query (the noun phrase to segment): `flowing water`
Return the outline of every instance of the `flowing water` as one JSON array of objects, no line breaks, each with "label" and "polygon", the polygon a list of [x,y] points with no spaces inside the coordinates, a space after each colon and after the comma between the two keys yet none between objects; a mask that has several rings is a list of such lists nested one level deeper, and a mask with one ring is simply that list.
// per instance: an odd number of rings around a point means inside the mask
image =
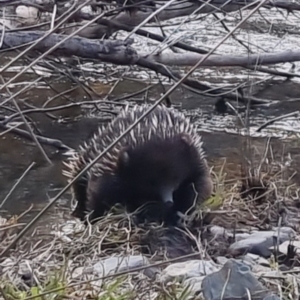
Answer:
[{"label": "flowing water", "polygon": [[[257,160],[262,157],[268,137],[272,137],[271,144],[275,158],[283,164],[289,163],[290,167],[298,172],[300,167],[299,146],[300,123],[298,117],[294,116],[277,121],[260,132],[256,130],[268,120],[292,112],[300,110],[299,79],[285,80],[272,78],[266,83],[252,84],[260,79],[259,75],[254,76],[244,70],[235,69],[236,76],[232,76],[232,71],[225,68],[206,68],[195,73],[195,77],[202,81],[219,85],[239,83],[247,79],[251,89],[255,89],[255,96],[263,99],[278,100],[275,104],[267,106],[260,106],[250,111],[250,128],[248,133],[241,124],[241,120],[231,110],[223,115],[217,114],[214,109],[216,99],[195,94],[179,87],[171,96],[172,103],[180,106],[186,114],[192,116],[194,121],[203,137],[205,150],[210,165],[217,169],[221,167],[226,159],[225,171],[233,178],[240,176],[240,166],[245,153],[244,148],[245,141],[249,138],[253,149],[251,153]],[[38,212],[66,185],[66,179],[61,175],[63,154],[54,147],[43,146],[52,161],[52,165],[47,164],[36,145],[32,142],[13,134],[9,133],[2,135],[0,130],[0,205],[5,198],[6,200],[0,212],[2,217],[21,214],[32,206],[31,210],[22,217],[21,222],[27,223]],[[58,119],[49,118],[43,113],[30,114],[42,134],[47,137],[58,139],[70,147],[75,148],[93,133],[98,124],[103,118],[107,120],[114,116],[108,112],[112,106],[107,102],[107,108],[104,114],[95,109],[94,105],[70,108],[50,113]],[[146,87],[145,79],[149,78],[149,74],[142,70],[138,71],[135,67],[129,68],[124,68],[123,80],[118,83],[106,101],[124,102],[116,99],[138,91]],[[93,88],[99,95],[96,99],[103,99],[112,87],[112,82],[105,83],[104,73],[112,75],[117,68],[100,65],[86,64],[81,67],[82,72],[90,72],[100,74],[101,80],[91,80],[92,77],[87,76]],[[70,217],[70,193],[66,192],[54,207],[47,211],[40,221],[46,227]],[[22,95],[19,100],[25,100],[39,108],[50,98],[56,95],[55,91],[48,88],[46,84],[41,84]],[[277,36],[272,40],[273,44],[280,45],[279,50],[289,49],[291,44],[295,45],[300,42],[294,37],[285,36],[285,44],[277,44]],[[71,94],[72,101],[77,102],[90,100],[81,88],[77,87]],[[28,73],[17,80],[18,84],[9,87],[11,92],[15,92],[33,79]],[[51,83],[52,88],[60,92],[67,90],[73,86],[68,81]],[[198,41],[202,45],[204,36],[208,36],[208,31],[214,27],[207,27],[196,40],[194,31],[191,37],[187,36],[185,42]],[[248,38],[256,41],[256,43],[273,49],[270,45],[266,45],[261,34],[250,32]],[[162,89],[158,86],[149,90],[147,97],[153,101],[159,98]],[[10,191],[32,162],[36,163],[9,196]],[[63,105],[70,102],[62,97],[57,97],[49,106]],[[224,49],[231,54],[236,45],[232,43],[226,43]],[[144,101],[145,94],[141,94],[133,98],[138,101]],[[216,41],[210,39],[206,46],[214,45]],[[0,65],[4,65],[8,58],[3,57]],[[282,69],[287,70],[290,64],[283,64]],[[129,74],[134,75],[132,80],[126,79]],[[245,120],[245,112],[241,111],[241,118]],[[297,184],[299,178],[297,174],[294,179]],[[3,109],[0,116],[7,114]],[[6,81],[12,74],[6,74]],[[137,38],[137,45],[142,41]],[[240,105],[232,102],[235,106]]]},{"label": "flowing water", "polygon": [[[5,217],[14,214],[18,215],[28,209],[33,203],[33,208],[22,218],[22,222],[27,222],[48,203],[49,199],[54,196],[67,184],[61,173],[63,155],[55,148],[48,146],[43,146],[54,164],[49,166],[34,143],[12,134],[6,134],[1,137],[0,150],[0,198],[2,202],[16,182],[32,162],[36,162],[35,166],[31,169],[8,198],[3,206],[1,215]],[[194,122],[198,125],[199,131],[203,136],[204,144],[210,166],[221,167],[226,157],[226,172],[232,177],[240,176],[240,166],[243,156],[243,146],[247,137],[243,134],[238,134],[239,120],[234,114],[230,113],[223,115],[216,114],[214,107],[215,99],[200,97],[194,94],[178,90],[172,95],[171,100],[192,117]],[[64,113],[53,113],[59,115],[64,115],[65,121],[61,122],[51,119],[42,114],[30,114],[31,118],[35,120],[38,127],[44,136],[58,139],[70,147],[75,148],[87,138],[89,137],[99,122],[97,112],[80,114],[80,109],[66,109]],[[273,150],[278,160],[287,161],[289,152],[292,158],[291,167],[298,170],[300,161],[298,143],[299,121],[296,117],[274,123],[263,132],[262,137],[256,136],[250,138],[252,145],[262,157],[265,148],[267,137],[274,136],[271,141]],[[283,103],[267,107],[261,107],[251,111],[251,133],[267,120],[283,114],[300,109],[300,102],[292,102],[288,104]],[[68,217],[70,210],[70,194],[68,191],[58,202],[58,206],[49,210],[42,220],[48,224]],[[111,97],[119,97],[140,89],[141,84],[133,82],[123,81]],[[47,100],[49,91],[42,88],[30,90],[31,101],[42,103]],[[298,93],[299,86],[290,82],[281,82],[280,84],[283,98],[285,91]],[[66,84],[57,84],[56,89],[67,89],[71,87]],[[268,91],[270,96],[278,96],[278,91]],[[77,92],[76,100],[82,101],[81,94]],[[149,95],[154,98],[158,91]]]}]

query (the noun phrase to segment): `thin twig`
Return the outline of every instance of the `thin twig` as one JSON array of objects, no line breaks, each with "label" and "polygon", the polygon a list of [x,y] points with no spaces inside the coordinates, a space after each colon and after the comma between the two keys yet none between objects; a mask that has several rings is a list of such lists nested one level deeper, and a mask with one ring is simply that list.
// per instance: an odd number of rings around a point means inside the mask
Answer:
[{"label": "thin twig", "polygon": [[53,204],[70,188],[73,183],[89,169],[104,155],[110,150],[127,134],[140,122],[150,113],[168,96],[189,76],[221,45],[247,20],[268,0],[263,0],[242,20],[228,33],[226,35],[212,50],[200,60],[199,60],[197,64],[189,70],[189,72],[178,81],[163,95],[139,118],[130,126],[113,142],[93,160],[84,168],[50,201],[32,220],[5,249],[1,252],[0,257],[5,256],[12,246],[14,246],[31,227]]},{"label": "thin twig", "polygon": [[6,202],[9,197],[17,187],[22,180],[30,170],[35,164],[35,162],[32,162],[27,168],[21,176],[13,186],[0,205],[0,210]]},{"label": "thin twig", "polygon": [[[85,24],[81,27],[79,28],[71,34],[67,36],[55,45],[46,51],[27,66],[20,72],[13,77],[7,82],[2,86],[0,87],[0,91],[1,90],[15,80],[24,73],[30,68],[43,58],[45,57],[60,46],[62,44],[72,37],[79,33],[81,30],[87,27],[93,23],[98,19],[102,18],[105,14],[104,12]],[[50,32],[39,39],[36,41],[38,42],[46,37],[52,33],[52,31],[50,31]],[[25,53],[26,53],[30,50],[28,49],[27,48]],[[85,2],[91,2],[89,1],[91,0],[87,1]],[[83,4],[79,6],[80,8]],[[35,45],[37,43],[34,43],[34,47]],[[76,12],[78,9],[77,7]]]},{"label": "thin twig", "polygon": [[[44,157],[47,162],[51,165],[53,164],[42,147],[39,142],[34,133],[32,129],[28,123],[20,108],[15,99],[11,99],[13,100],[13,103],[19,113],[31,136],[34,141]],[[4,81],[4,80],[2,76],[1,77],[3,83]],[[11,92],[7,89],[7,90],[9,93]]]},{"label": "thin twig", "polygon": [[[37,135],[35,135],[35,136],[40,143],[54,147],[61,150],[73,150],[72,148],[64,144],[59,140],[57,139],[53,139]],[[14,133],[24,137],[28,139],[32,140],[32,137],[30,133],[22,129],[11,127],[8,126],[1,123],[0,124],[0,128],[2,128],[6,130],[9,129]]]},{"label": "thin twig", "polygon": [[[42,41],[47,38],[50,34],[56,30],[62,25],[71,17],[78,11],[84,7],[84,6],[90,2],[90,0],[88,0],[83,3],[83,4],[78,6],[75,10],[60,22],[51,30],[39,39],[32,43],[32,45],[27,48],[21,53],[11,61],[7,64],[6,64],[2,70],[2,72],[3,72],[9,68],[12,64],[22,57],[31,50],[41,41]],[[65,14],[66,14],[70,11],[76,6],[76,2],[73,3],[73,4]],[[6,86],[12,82],[12,81],[6,83]],[[27,71],[28,67],[27,69],[24,71]],[[4,88],[5,86],[1,87]]]},{"label": "thin twig", "polygon": [[298,111],[290,113],[289,113],[272,119],[268,121],[259,127],[256,131],[256,132],[260,132],[261,130],[274,123],[277,121],[287,118],[292,117],[299,117],[300,112]]}]

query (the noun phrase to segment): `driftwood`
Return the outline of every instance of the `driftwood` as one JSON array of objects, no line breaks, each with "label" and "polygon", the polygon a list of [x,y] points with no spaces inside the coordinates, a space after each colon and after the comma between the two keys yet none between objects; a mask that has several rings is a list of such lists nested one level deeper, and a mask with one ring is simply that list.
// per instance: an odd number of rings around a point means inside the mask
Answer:
[{"label": "driftwood", "polygon": [[[62,34],[57,32],[68,32],[68,28],[62,26],[42,40],[47,32],[41,31],[32,31],[21,29],[2,31],[1,38],[1,52],[9,51],[18,48],[25,48],[39,40],[33,49],[43,53],[58,45],[50,54],[65,57],[75,56],[85,59],[93,59],[101,62],[119,65],[135,65],[155,72],[176,81],[181,80],[182,76],[179,72],[172,71],[168,66],[193,66],[199,62],[208,51],[178,42],[172,43],[172,50],[177,47],[187,52],[181,54],[176,51],[172,53],[164,51],[154,55],[136,51],[133,39],[121,40],[94,40],[78,36],[71,37],[67,34]],[[106,13],[87,28],[83,28],[79,35],[89,35],[96,39],[107,32],[108,36],[117,31],[122,30],[135,33],[161,42],[165,42],[165,37],[134,27],[148,18],[148,23],[166,20],[185,15],[197,15],[203,13],[223,11],[232,11],[242,8],[249,9],[256,5],[253,0],[244,2],[232,1],[228,4],[226,0],[213,0],[204,4],[199,1],[175,1],[155,16],[149,17],[153,12],[153,7],[145,11],[137,10],[132,13],[116,11],[110,11]],[[219,55],[215,54],[208,57],[198,68],[207,67],[213,67],[236,66],[248,68],[254,68],[258,66],[297,61],[300,61],[300,51],[289,50],[278,53],[272,53],[236,55]],[[207,84],[191,78],[187,78],[181,83],[187,88],[201,94],[216,97],[220,96],[233,100],[254,104],[269,104],[269,101],[250,96],[243,95],[242,90],[233,87],[223,88],[214,88]],[[0,6],[21,5],[32,6],[43,12],[52,12],[53,8],[50,3],[42,5],[40,1],[2,1]],[[91,21],[96,16],[79,10],[72,12],[72,16],[65,22],[78,21]],[[275,6],[287,9],[288,11],[300,9],[298,4],[294,3],[276,1],[278,2],[267,2],[262,6],[269,8]],[[70,149],[58,140],[49,139],[38,135],[37,140],[43,144],[47,144],[62,150]],[[7,123],[3,122],[0,125],[2,129],[10,130],[29,139],[33,139],[28,132],[17,128],[12,129]],[[57,4],[58,8],[56,17],[61,15],[68,10],[62,6],[63,1]],[[168,1],[160,1],[157,8],[168,3]],[[79,1],[77,6],[81,5],[86,1]],[[99,5],[94,0],[91,5]],[[111,17],[114,12],[115,16]],[[93,28],[92,32],[88,31]]]},{"label": "driftwood", "polygon": [[[134,64],[138,59],[136,51],[128,46],[134,41],[130,40],[125,41],[115,40],[113,41],[109,40],[99,41],[91,40],[79,37],[72,37],[58,46],[57,50],[54,50],[54,54],[58,55],[62,55],[66,57],[74,55],[84,58],[95,59],[105,62],[109,62],[111,63],[124,65]],[[44,36],[44,33],[40,31],[22,31],[24,32],[5,33],[1,50],[5,50],[17,47],[27,47],[29,43],[34,42]],[[62,35],[53,33],[35,46],[34,49],[43,52],[54,46],[66,38],[66,35]]]},{"label": "driftwood", "polygon": [[[105,62],[122,65],[127,65],[134,64],[154,71],[172,79],[177,80],[181,78],[180,74],[173,71],[164,66],[160,63],[158,64],[152,60],[139,56],[135,50],[129,45],[132,44],[132,40],[127,42],[106,40],[100,41],[95,41],[79,37],[73,37],[64,42],[52,53],[63,55],[66,57],[72,55],[78,56],[82,58],[88,58],[97,59]],[[20,33],[8,33],[4,36],[2,49],[8,49],[30,43],[35,41],[43,36],[43,33],[39,32],[24,32]],[[183,84],[193,89],[203,92],[207,92],[207,95],[212,95],[217,96],[221,94],[224,95],[230,99],[237,100],[237,94],[235,93],[229,92],[229,89],[215,88],[192,79],[186,79]],[[41,51],[45,51],[54,46],[65,37],[64,35],[52,34],[45,39],[37,44],[34,49]],[[238,95],[239,100],[245,102],[251,99],[253,104],[258,104],[267,103],[270,101],[266,101],[252,97],[250,98],[246,98],[242,95]],[[245,56],[245,62],[249,56]]]},{"label": "driftwood", "polygon": [[[230,66],[237,66],[244,67],[260,65],[267,65],[280,63],[293,62],[300,61],[300,50],[290,50],[277,53],[270,53],[239,55],[211,55],[201,64],[200,68],[206,66],[215,66],[219,67]],[[199,54],[195,53],[172,53],[170,56],[170,53],[160,53],[162,54],[148,56],[147,58],[155,62],[161,63],[166,65],[187,66],[191,66],[195,65],[198,61],[202,59],[204,55]],[[148,55],[145,53],[139,55],[143,56]]]},{"label": "driftwood", "polygon": [[[107,40],[97,41],[79,37],[71,37],[60,45],[53,52],[53,54],[68,57],[74,55],[82,58],[91,59],[95,59],[104,62],[122,65],[130,65],[135,64],[147,67],[146,59],[149,63],[150,69],[161,72],[157,68],[153,69],[150,65],[156,63],[167,65],[186,66],[194,66],[199,60],[203,58],[203,55],[196,53],[185,53],[181,54],[175,53],[162,53],[158,55],[152,55],[148,56],[147,53],[139,53],[132,47],[133,43],[132,38],[126,41],[116,40]],[[292,50],[276,53],[270,53],[234,56],[232,55],[211,55],[198,67],[213,66],[217,67],[228,66],[239,66],[243,67],[274,64],[289,62],[300,61],[300,50]],[[44,33],[36,31],[25,31],[27,32],[6,33],[3,40],[2,50],[7,50],[29,44],[43,37]],[[45,39],[37,44],[34,49],[44,52],[57,44],[67,36],[53,33]],[[161,74],[166,75],[166,71]],[[143,57],[143,63],[140,62]]]}]

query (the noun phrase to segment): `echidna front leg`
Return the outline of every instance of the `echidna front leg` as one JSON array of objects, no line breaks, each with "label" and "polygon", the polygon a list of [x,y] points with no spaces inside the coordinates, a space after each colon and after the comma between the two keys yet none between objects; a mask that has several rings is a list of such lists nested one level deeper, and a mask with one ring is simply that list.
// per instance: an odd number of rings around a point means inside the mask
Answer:
[{"label": "echidna front leg", "polygon": [[213,189],[213,183],[209,173],[209,170],[207,169],[199,176],[195,179],[193,183],[194,185],[194,190],[196,191],[197,195],[197,204],[201,204],[205,201],[211,196]]},{"label": "echidna front leg", "polygon": [[172,214],[174,215],[174,219],[176,215],[176,220],[178,220],[177,212],[178,213],[179,212],[183,214],[184,214],[188,211],[189,213],[193,211],[194,210],[193,206],[195,201],[196,201],[196,196],[192,183],[189,182],[182,185],[175,191],[174,196],[174,206]]},{"label": "echidna front leg", "polygon": [[201,172],[201,174],[193,178],[192,182],[187,183],[180,186],[178,190],[174,194],[174,198],[175,202],[173,214],[175,216],[179,212],[183,214],[191,214],[196,208],[200,204],[206,200],[211,196],[213,184],[208,171],[206,172]]},{"label": "echidna front leg", "polygon": [[86,213],[87,207],[86,208],[87,196],[87,191],[86,193],[87,185],[87,180],[82,178],[81,178],[74,182],[72,189],[73,188],[74,195],[77,202],[76,206],[73,212],[72,211],[72,216],[73,216],[80,219],[82,221],[83,221]]},{"label": "echidna front leg", "polygon": [[90,214],[89,219],[91,223],[95,219],[101,217],[113,206],[116,204],[114,195],[115,193],[114,189],[114,185],[110,177],[100,176],[91,175],[88,183],[87,192],[87,208]]}]

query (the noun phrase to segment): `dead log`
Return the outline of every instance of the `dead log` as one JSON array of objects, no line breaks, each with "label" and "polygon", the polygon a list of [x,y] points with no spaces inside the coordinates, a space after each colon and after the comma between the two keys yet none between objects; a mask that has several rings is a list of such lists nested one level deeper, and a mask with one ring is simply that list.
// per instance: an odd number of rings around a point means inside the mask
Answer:
[{"label": "dead log", "polygon": [[[300,61],[300,50],[289,50],[286,51],[275,53],[248,54],[242,55],[211,55],[203,62],[199,68],[207,66],[227,67],[238,66],[242,67],[266,65],[271,65],[281,63],[293,62]],[[196,53],[171,53],[165,52],[157,55],[153,55],[147,56],[147,52],[138,54],[142,57],[146,57],[151,61],[167,65],[186,66],[194,66],[198,61],[202,59],[205,55],[200,54]]]},{"label": "dead log", "polygon": [[[122,41],[118,40],[105,40],[99,41],[91,40],[79,37],[72,37],[60,44],[57,49],[53,51],[53,54],[59,54],[66,57],[73,55],[90,59],[97,59],[101,61],[121,65],[127,65],[134,64],[138,66],[152,70],[176,81],[182,77],[176,72],[174,72],[161,64],[159,64],[150,59],[142,57],[130,46],[133,42],[133,40]],[[6,33],[3,40],[2,49],[11,49],[11,47],[23,46],[26,44],[31,43],[44,36],[43,32],[31,31],[26,32]],[[193,79],[187,79],[183,82],[186,86],[199,91],[204,92],[209,96],[216,96],[220,94],[226,94],[227,97],[231,99],[236,99],[237,95],[226,89],[220,88],[214,89],[210,86]],[[44,52],[54,46],[68,36],[53,33],[36,45],[34,49]],[[254,104],[258,104],[269,103],[269,101],[259,99],[244,97],[243,95],[239,95],[239,100],[246,102],[250,100]],[[253,60],[255,66],[257,61]],[[300,58],[300,50],[298,55]],[[246,55],[245,59],[249,57]]]},{"label": "dead log", "polygon": [[[105,40],[99,41],[78,37],[73,37],[66,40],[53,51],[53,54],[68,57],[74,55],[84,58],[93,59],[120,65],[126,65],[135,64],[138,59],[136,51],[130,47],[134,40],[130,39],[125,41],[115,40]],[[5,33],[1,50],[9,50],[16,47],[21,47],[25,49],[31,43],[36,41],[45,35],[45,33],[40,31],[21,31],[23,32]],[[38,43],[33,49],[45,52],[57,44],[67,37],[67,35],[62,35],[53,33]]]}]

